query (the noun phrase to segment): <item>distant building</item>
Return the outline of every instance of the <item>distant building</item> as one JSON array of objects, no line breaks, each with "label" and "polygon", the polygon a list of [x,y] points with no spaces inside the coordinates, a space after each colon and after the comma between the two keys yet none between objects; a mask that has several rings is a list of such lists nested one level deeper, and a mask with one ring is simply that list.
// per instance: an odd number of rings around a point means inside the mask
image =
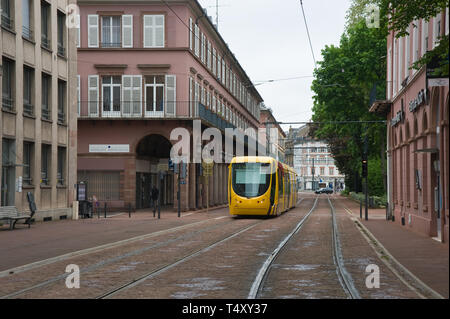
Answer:
[{"label": "distant building", "polygon": [[1,0],[0,52],[0,99],[1,103],[0,120],[0,151],[2,158],[0,206],[16,206],[19,211],[29,211],[27,192],[33,193],[37,208],[36,220],[46,220],[72,217],[72,206],[75,199],[77,132],[76,95],[76,29],[66,27],[67,6],[76,2],[75,0],[20,1],[16,0]]},{"label": "distant building", "polygon": [[387,100],[374,102],[370,111],[386,116],[387,120],[388,193],[389,211],[394,221],[410,229],[445,242],[449,241],[449,81],[448,76],[444,78],[435,78],[432,73],[433,65],[426,65],[419,70],[411,69],[412,64],[422,57],[427,51],[434,48],[438,37],[449,34],[449,8],[427,21],[423,20],[414,21],[407,29],[409,35],[396,39],[393,30],[387,36]]},{"label": "distant building", "polygon": [[285,144],[286,134],[281,127],[277,122],[273,114],[271,109],[267,107],[262,103],[261,105],[260,122],[260,135],[259,137],[260,141],[266,141],[266,148],[268,155],[282,162],[285,162]]},{"label": "distant building", "polygon": [[298,175],[298,179],[299,189],[304,190],[315,190],[321,187],[329,187],[337,191],[343,190],[345,186],[344,182],[345,176],[341,174],[336,166],[328,145],[323,141],[313,139],[308,136],[309,129],[306,125],[302,127],[291,131],[294,147],[293,154],[293,166]]}]

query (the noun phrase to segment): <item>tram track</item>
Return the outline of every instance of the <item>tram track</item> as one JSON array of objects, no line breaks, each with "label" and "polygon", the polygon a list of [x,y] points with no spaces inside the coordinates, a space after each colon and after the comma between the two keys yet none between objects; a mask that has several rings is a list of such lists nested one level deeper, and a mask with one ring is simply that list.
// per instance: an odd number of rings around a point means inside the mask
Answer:
[{"label": "tram track", "polygon": [[[207,232],[211,232],[217,229],[233,223],[233,220],[228,220],[224,223],[220,223],[207,226],[195,231],[183,235],[150,245],[145,245],[144,247],[126,252],[110,258],[100,260],[93,264],[80,269],[80,274],[87,274],[100,269],[105,266],[120,262],[126,259],[143,254],[151,250],[165,247],[166,246],[180,241],[184,241]],[[34,290],[40,289],[64,280],[68,277],[69,273],[63,273],[49,278],[45,280],[14,292],[8,293],[0,297],[0,299],[8,299],[18,297]],[[97,249],[93,252],[99,253],[110,248],[106,246],[101,250]],[[61,260],[55,259],[54,263],[56,263],[66,259],[65,257]],[[185,228],[176,228],[176,230],[185,230]],[[120,245],[115,245],[111,248],[117,248]],[[51,266],[51,263],[46,263],[45,266]],[[215,221],[223,218],[214,218]],[[146,236],[148,239],[150,236]],[[83,254],[84,257],[87,254]],[[22,273],[27,271],[23,271]]]},{"label": "tram track", "polygon": [[[340,286],[348,298],[355,299],[360,299],[361,297],[353,282],[351,275],[345,268],[343,255],[339,237],[339,233],[336,220],[336,215],[334,207],[328,195],[327,200],[330,208],[331,218],[331,227],[332,247],[331,251],[337,277]],[[317,196],[312,208],[293,229],[280,243],[269,256],[263,264],[254,280],[247,298],[250,299],[256,299],[260,297],[267,279],[273,267],[274,261],[282,255],[284,250],[288,243],[292,241],[296,234],[301,230],[305,223],[316,208],[319,196],[318,198]]]},{"label": "tram track", "polygon": [[158,269],[153,270],[141,276],[130,281],[125,284],[115,288],[103,294],[96,297],[96,299],[104,299],[109,298],[115,295],[127,290],[140,284],[145,281],[153,278],[176,266],[177,266],[202,254],[231,239],[253,228],[259,224],[263,222],[263,219],[251,225],[246,227],[245,227],[207,246],[197,250],[191,253],[186,255],[179,259],[163,266]]},{"label": "tram track", "polygon": [[290,239],[300,230],[304,223],[315,209],[318,199],[316,196],[313,206],[309,212],[304,216],[296,226],[280,243],[273,251],[266,260],[263,264],[258,273],[252,285],[249,293],[247,299],[256,299],[258,296],[270,270],[270,268],[273,262],[277,257]]}]

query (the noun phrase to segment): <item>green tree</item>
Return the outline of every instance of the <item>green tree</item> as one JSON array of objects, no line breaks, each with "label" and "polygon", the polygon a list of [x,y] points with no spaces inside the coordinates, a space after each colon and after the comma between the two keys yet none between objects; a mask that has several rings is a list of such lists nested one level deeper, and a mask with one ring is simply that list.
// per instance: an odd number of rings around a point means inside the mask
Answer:
[{"label": "green tree", "polygon": [[[368,28],[364,20],[350,22],[341,38],[339,46],[326,46],[322,51],[322,60],[315,72],[315,78],[312,85],[314,103],[312,120],[316,122],[345,121],[377,121],[381,119],[376,115],[368,112],[370,94],[376,84],[379,99],[385,94],[386,54],[386,34],[382,28]],[[381,173],[374,175],[372,189],[377,189],[385,187],[385,150],[386,126],[382,123],[363,124],[359,123],[341,124],[330,123],[318,125],[311,128],[311,135],[328,141],[338,169],[347,176],[347,185],[351,190],[360,191],[360,180],[361,160],[364,149],[364,138],[367,138],[369,164],[378,159],[380,163],[378,168]]]}]

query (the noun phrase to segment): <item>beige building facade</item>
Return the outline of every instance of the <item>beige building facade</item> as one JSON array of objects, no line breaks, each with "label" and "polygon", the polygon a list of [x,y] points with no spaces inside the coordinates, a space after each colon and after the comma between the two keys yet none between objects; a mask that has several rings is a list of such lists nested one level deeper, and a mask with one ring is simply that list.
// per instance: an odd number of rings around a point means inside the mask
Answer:
[{"label": "beige building facade", "polygon": [[16,206],[19,211],[28,211],[27,192],[33,193],[37,207],[36,220],[52,220],[72,217],[72,207],[75,199],[76,167],[77,94],[76,49],[77,28],[69,28],[66,19],[71,13],[67,12],[75,0],[1,0],[0,54],[0,99],[1,103],[0,122],[0,151],[2,155],[1,186],[0,206]]}]

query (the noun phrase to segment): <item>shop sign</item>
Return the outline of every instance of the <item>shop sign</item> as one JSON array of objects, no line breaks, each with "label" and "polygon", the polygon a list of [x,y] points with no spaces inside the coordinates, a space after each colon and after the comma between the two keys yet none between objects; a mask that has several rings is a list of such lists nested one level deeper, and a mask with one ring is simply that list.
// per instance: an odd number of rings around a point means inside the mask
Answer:
[{"label": "shop sign", "polygon": [[423,89],[418,93],[417,98],[416,98],[409,103],[409,108],[410,112],[413,112],[417,110],[418,108],[419,107],[426,104],[427,102],[428,97],[427,94],[427,90]]},{"label": "shop sign", "polygon": [[391,119],[391,126],[393,127],[397,125],[399,123],[403,121],[404,117],[404,113],[403,106],[402,106],[401,110],[397,112],[395,116]]}]

